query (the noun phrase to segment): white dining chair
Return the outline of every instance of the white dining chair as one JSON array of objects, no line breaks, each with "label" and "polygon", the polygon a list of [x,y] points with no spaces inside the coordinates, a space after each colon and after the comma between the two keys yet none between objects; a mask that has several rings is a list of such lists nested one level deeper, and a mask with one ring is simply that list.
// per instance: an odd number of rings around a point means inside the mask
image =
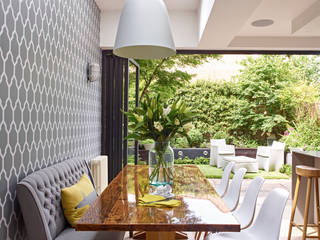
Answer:
[{"label": "white dining chair", "polygon": [[227,192],[223,198],[222,198],[226,204],[230,211],[234,211],[236,208],[239,202],[239,199],[241,188],[243,178],[247,170],[244,168],[240,168],[240,169],[236,171],[234,175],[231,183]]},{"label": "white dining chair", "polygon": [[207,240],[263,240],[278,240],[279,236],[282,218],[283,213],[287,200],[289,196],[289,192],[283,189],[277,188],[272,190],[264,201],[261,207],[259,214],[257,218],[252,226],[240,232],[228,232],[209,234],[206,239]]},{"label": "white dining chair", "polygon": [[[257,199],[259,193],[264,181],[263,177],[258,176],[251,181],[249,185],[242,203],[239,208],[232,212],[233,215],[237,220],[240,224],[240,226],[241,230],[245,229],[251,225],[254,217]],[[209,232],[205,232],[204,236],[204,240],[205,239]],[[196,233],[200,235],[202,234],[200,233]]]},{"label": "white dining chair", "polygon": [[230,175],[233,167],[235,163],[234,162],[230,162],[225,168],[223,174],[220,184],[215,188],[216,191],[220,197],[223,197],[227,191],[229,184]]},{"label": "white dining chair", "polygon": [[243,200],[240,206],[232,213],[238,221],[242,230],[245,229],[251,225],[253,221],[255,213],[257,198],[259,194],[261,188],[264,182],[264,178],[260,176],[258,176],[251,181],[249,185]]}]

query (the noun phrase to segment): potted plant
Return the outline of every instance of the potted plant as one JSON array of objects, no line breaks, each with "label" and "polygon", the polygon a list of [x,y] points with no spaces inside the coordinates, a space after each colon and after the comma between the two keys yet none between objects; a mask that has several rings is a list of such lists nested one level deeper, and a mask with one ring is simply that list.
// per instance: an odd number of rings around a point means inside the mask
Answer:
[{"label": "potted plant", "polygon": [[123,112],[128,116],[129,122],[129,127],[133,132],[126,138],[140,140],[152,139],[154,142],[154,146],[149,153],[149,182],[153,185],[164,185],[173,183],[173,170],[174,156],[172,148],[170,146],[170,140],[178,133],[187,137],[187,133],[190,129],[190,125],[194,115],[192,111],[183,103],[179,101],[175,101],[172,105],[170,105],[165,108],[162,103],[158,94],[156,97],[151,98],[147,95],[144,101],[141,102],[139,107],[134,108],[132,112]]}]

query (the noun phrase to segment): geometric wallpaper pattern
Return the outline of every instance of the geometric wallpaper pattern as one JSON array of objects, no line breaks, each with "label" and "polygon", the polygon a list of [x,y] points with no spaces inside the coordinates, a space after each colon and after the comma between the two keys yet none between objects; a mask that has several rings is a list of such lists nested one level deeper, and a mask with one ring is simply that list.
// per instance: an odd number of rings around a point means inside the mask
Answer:
[{"label": "geometric wallpaper pattern", "polygon": [[101,80],[91,83],[87,82],[87,67],[89,62],[101,63],[101,51],[99,47],[100,11],[93,0],[0,0],[0,7],[0,177],[0,239],[27,239],[27,237],[15,192],[16,183],[27,175],[37,170],[69,158],[79,158],[88,160],[101,153]]}]

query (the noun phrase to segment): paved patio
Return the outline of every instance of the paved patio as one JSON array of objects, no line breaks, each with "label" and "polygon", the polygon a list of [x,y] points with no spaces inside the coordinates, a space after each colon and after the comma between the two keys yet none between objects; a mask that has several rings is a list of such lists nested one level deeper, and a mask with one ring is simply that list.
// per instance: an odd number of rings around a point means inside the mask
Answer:
[{"label": "paved patio", "polygon": [[[257,203],[257,207],[256,216],[259,211],[262,204],[265,198],[272,189],[277,188],[283,188],[290,192],[290,197],[286,205],[286,207],[283,216],[281,227],[280,237],[279,240],[287,240],[288,229],[291,211],[292,202],[291,197],[291,179],[287,180],[281,179],[283,180],[265,180],[264,184],[260,192]],[[251,180],[246,178],[243,182],[241,193],[240,204],[249,184]],[[291,239],[294,240],[300,240],[302,235],[300,231],[295,229],[294,228]],[[220,180],[218,179],[211,179],[209,180],[213,185],[218,184],[219,184]],[[189,239],[194,239],[194,233],[192,232],[188,233]],[[130,239],[127,232],[125,239]]]}]

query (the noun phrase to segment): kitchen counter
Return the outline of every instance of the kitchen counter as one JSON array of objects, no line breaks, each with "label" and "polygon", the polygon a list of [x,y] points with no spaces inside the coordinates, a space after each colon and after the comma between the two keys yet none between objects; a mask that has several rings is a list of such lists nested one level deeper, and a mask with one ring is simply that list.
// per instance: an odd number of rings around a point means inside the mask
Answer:
[{"label": "kitchen counter", "polygon": [[[293,151],[292,154],[292,199],[293,199],[296,183],[297,176],[295,170],[297,165],[304,165],[313,167],[320,168],[320,151]],[[306,176],[301,178],[301,183],[298,198],[296,212],[295,217],[295,221],[299,223],[303,223],[303,218],[305,202],[307,184],[307,180]],[[315,204],[314,187],[313,183],[310,201],[309,218],[309,222],[311,223],[316,221]]]}]

